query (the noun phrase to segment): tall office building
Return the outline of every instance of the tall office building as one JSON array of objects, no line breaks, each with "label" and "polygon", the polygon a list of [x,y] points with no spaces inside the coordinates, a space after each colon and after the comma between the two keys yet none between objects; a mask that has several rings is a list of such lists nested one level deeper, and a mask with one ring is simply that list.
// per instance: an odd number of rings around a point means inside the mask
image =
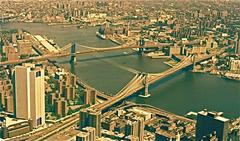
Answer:
[{"label": "tall office building", "polygon": [[17,66],[15,67],[14,88],[14,114],[16,118],[28,119],[32,119],[33,121],[33,126],[36,127],[45,124],[45,97],[44,76],[44,71],[41,67],[37,67],[36,68],[34,64],[25,64],[22,66]]},{"label": "tall office building", "polygon": [[222,113],[213,112],[209,112],[205,110],[200,112],[199,112],[197,116],[196,133],[196,141],[200,141],[208,136],[212,134],[216,134],[218,141],[226,141],[227,139],[228,130],[229,126],[229,119],[222,117]]},{"label": "tall office building", "polygon": [[137,118],[132,121],[131,120],[126,124],[125,129],[125,135],[127,136],[131,135],[138,138],[139,141],[144,141],[144,119],[140,117]]},{"label": "tall office building", "polygon": [[90,134],[87,132],[80,132],[76,137],[76,141],[91,141],[89,137],[90,137]]},{"label": "tall office building", "polygon": [[240,37],[237,42],[238,42],[237,49],[236,50],[236,54],[240,55]]},{"label": "tall office building", "polygon": [[90,109],[84,109],[80,110],[80,115],[79,126],[80,130],[81,130],[86,127],[92,127],[96,129],[95,135],[98,137],[101,137],[101,111]]},{"label": "tall office building", "polygon": [[14,112],[13,105],[13,96],[11,95],[9,96],[5,96],[5,108],[6,112],[13,113]]},{"label": "tall office building", "polygon": [[240,55],[240,40],[239,38],[238,44],[238,48],[236,54]]},{"label": "tall office building", "polygon": [[177,133],[171,132],[170,130],[170,132],[163,130],[157,130],[155,133],[155,141],[180,141],[180,135]]},{"label": "tall office building", "polygon": [[95,128],[91,127],[86,127],[81,130],[83,131],[80,131],[76,137],[76,141],[96,141],[96,139]]},{"label": "tall office building", "polygon": [[237,32],[235,36],[234,45],[235,50],[235,54],[236,54],[240,55],[240,39],[239,35],[240,37],[240,32]]},{"label": "tall office building", "polygon": [[124,138],[126,139],[123,140],[128,141],[139,141],[139,138],[132,135],[130,135]]},{"label": "tall office building", "polygon": [[91,127],[86,127],[81,130],[83,131],[89,133],[89,141],[96,141],[96,132],[95,128]]},{"label": "tall office building", "polygon": [[127,136],[131,135],[135,137],[138,137],[138,121],[128,121],[128,122],[125,127],[125,135]]}]

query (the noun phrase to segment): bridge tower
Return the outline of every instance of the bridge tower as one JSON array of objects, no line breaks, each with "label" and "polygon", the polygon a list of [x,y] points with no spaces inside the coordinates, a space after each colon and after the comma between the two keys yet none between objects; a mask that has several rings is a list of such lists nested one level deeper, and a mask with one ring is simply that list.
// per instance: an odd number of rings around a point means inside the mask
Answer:
[{"label": "bridge tower", "polygon": [[144,73],[145,77],[144,82],[143,82],[145,87],[144,88],[144,94],[141,94],[140,97],[148,97],[152,94],[149,94],[149,83],[148,78],[149,76],[147,72],[145,75]]},{"label": "bridge tower", "polygon": [[71,65],[72,63],[76,63],[77,62],[75,53],[76,51],[76,44],[74,43],[72,43],[71,48],[71,52],[70,61]]},{"label": "bridge tower", "polygon": [[141,38],[139,41],[140,48],[139,49],[138,53],[141,54],[143,53],[145,42],[144,38]]}]

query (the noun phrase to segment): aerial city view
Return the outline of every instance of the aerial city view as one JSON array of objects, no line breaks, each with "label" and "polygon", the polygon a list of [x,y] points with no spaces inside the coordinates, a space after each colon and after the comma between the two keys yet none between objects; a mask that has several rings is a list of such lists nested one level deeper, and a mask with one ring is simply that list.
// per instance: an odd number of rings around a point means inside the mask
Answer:
[{"label": "aerial city view", "polygon": [[240,0],[0,0],[0,141],[240,141]]}]

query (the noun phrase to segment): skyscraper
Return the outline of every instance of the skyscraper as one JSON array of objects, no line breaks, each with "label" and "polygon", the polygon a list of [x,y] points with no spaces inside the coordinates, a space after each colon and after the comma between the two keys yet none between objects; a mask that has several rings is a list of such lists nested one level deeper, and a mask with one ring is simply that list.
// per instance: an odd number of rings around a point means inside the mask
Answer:
[{"label": "skyscraper", "polygon": [[14,114],[16,118],[28,119],[32,119],[33,121],[33,126],[36,127],[45,124],[45,97],[44,76],[44,71],[43,69],[39,67],[35,67],[35,65],[33,64],[25,64],[22,66],[17,66],[15,67],[14,88]]},{"label": "skyscraper", "polygon": [[238,46],[237,53],[236,54],[240,55],[240,38],[238,41]]},{"label": "skyscraper", "polygon": [[96,129],[95,133],[97,137],[101,137],[101,111],[90,109],[84,109],[80,110],[80,118],[79,123],[80,121],[79,126],[80,130],[81,130],[86,127],[92,127]]},{"label": "skyscraper", "polygon": [[80,132],[76,137],[76,141],[90,141],[90,137],[89,139],[90,136],[88,132]]},{"label": "skyscraper", "polygon": [[10,96],[5,96],[5,108],[7,112],[13,113],[13,96],[12,95]]},{"label": "skyscraper", "polygon": [[139,141],[144,141],[144,119],[140,117],[138,117],[132,121],[130,121],[126,124],[125,129],[125,135],[127,136],[131,135],[135,137],[139,137],[138,138]]},{"label": "skyscraper", "polygon": [[222,113],[213,112],[209,112],[205,110],[200,112],[199,112],[197,116],[196,133],[196,141],[199,141],[214,133],[218,139],[218,141],[226,141],[227,139],[229,119],[222,117]]},{"label": "skyscraper", "polygon": [[96,137],[95,128],[91,127],[86,127],[81,130],[88,133],[89,133],[89,141],[96,141]]},{"label": "skyscraper", "polygon": [[125,134],[126,136],[131,135],[135,137],[138,137],[138,121],[128,121],[128,122],[125,127]]},{"label": "skyscraper", "polygon": [[235,50],[235,54],[236,54],[240,55],[240,40],[239,35],[240,37],[240,32],[237,32],[235,35],[234,46]]}]

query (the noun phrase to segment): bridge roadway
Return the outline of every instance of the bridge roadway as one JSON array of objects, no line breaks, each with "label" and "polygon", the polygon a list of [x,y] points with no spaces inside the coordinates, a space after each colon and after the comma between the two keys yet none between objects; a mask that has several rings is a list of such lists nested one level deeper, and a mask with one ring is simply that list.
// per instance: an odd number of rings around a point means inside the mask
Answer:
[{"label": "bridge roadway", "polygon": [[[115,96],[111,98],[107,101],[100,104],[95,105],[89,108],[93,109],[97,109],[101,111],[120,101],[131,95],[139,90],[143,89],[145,86],[143,82],[146,78],[144,77],[147,77],[143,74],[138,74],[119,92]],[[150,75],[148,79],[150,85],[151,84],[155,82],[155,81],[152,80],[157,80],[158,76],[160,79],[174,73],[179,70],[183,68],[182,66],[186,66],[182,64],[185,64],[186,62],[184,61],[179,63],[176,66],[163,72],[163,73],[158,74]],[[188,60],[190,59],[185,59]]]},{"label": "bridge roadway", "polygon": [[[33,141],[34,140],[39,141],[44,140],[53,135],[57,133],[62,130],[66,129],[66,128],[74,126],[75,124],[79,122],[79,114],[75,114],[77,115],[72,115],[72,117],[66,119],[61,122],[59,122],[49,127],[42,129],[38,131],[33,132],[19,136],[7,139],[6,141],[14,140],[19,141],[25,140],[29,141]],[[139,77],[136,75],[133,80],[129,82],[129,85],[124,86],[127,87],[133,83],[134,85],[134,82],[139,80]],[[110,100],[111,99],[107,100],[110,101]]]},{"label": "bridge roadway", "polygon": [[[65,120],[60,123],[55,124],[49,127],[36,132],[30,133],[16,137],[10,138],[6,140],[39,140],[43,140],[52,135],[57,133],[59,131],[67,128],[72,126],[78,122],[79,120],[79,114],[77,114]],[[115,97],[111,97],[107,101],[100,104],[94,105],[90,107],[91,109],[96,110],[102,110],[131,95],[144,87],[143,81],[144,81],[146,76],[143,74],[138,74],[120,91],[117,93]],[[150,74],[149,80],[148,80],[150,85],[151,84],[183,68],[192,65],[191,58],[192,57],[188,57],[184,59],[171,69],[167,70],[162,73],[154,74]],[[221,50],[221,51],[199,58],[196,59],[196,63],[207,59],[212,57],[213,56],[218,55],[224,52],[224,50]],[[173,115],[169,113],[168,112],[157,109],[150,109],[150,112],[155,112],[160,114]],[[191,120],[187,120],[187,119],[180,116],[172,116],[174,117],[179,119],[179,118],[183,120],[192,122]]]},{"label": "bridge roadway", "polygon": [[[90,50],[82,51],[78,51],[75,53],[66,52],[58,53],[52,53],[36,57],[29,57],[31,58],[17,60],[9,61],[0,62],[0,66],[2,65],[6,65],[17,64],[26,62],[31,61],[38,61],[50,59],[56,58],[60,58],[70,56],[75,56],[87,54],[96,53],[106,52],[113,51],[129,49],[140,48],[142,47],[136,45],[133,43],[128,43],[121,46],[105,48],[91,48]],[[153,46],[146,46],[143,48],[153,48]],[[167,46],[167,44],[165,44],[161,46]]]},{"label": "bridge roadway", "polygon": [[[79,47],[86,48],[92,50],[103,50],[111,48],[120,48],[125,46],[134,45],[136,46],[136,41],[134,39],[130,39],[131,40],[127,41],[127,43],[122,45],[110,47],[97,47],[99,48],[87,46],[78,44],[76,44],[78,48]],[[170,46],[174,44],[170,43],[160,43],[151,41],[147,41],[145,44],[144,48],[159,48],[167,46]],[[202,40],[204,39],[202,38],[198,38],[200,39],[196,39],[191,41],[187,43],[184,43],[184,45],[190,45],[197,44]],[[71,48],[72,44],[73,43],[70,43],[61,48],[61,51],[65,51],[70,48]],[[176,44],[180,44],[182,42],[179,42]],[[137,47],[135,48],[140,48],[138,47]]]},{"label": "bridge roadway", "polygon": [[[119,92],[113,97],[109,99],[109,100],[99,104],[91,106],[90,109],[91,110],[97,110],[101,111],[105,109],[126,98],[145,87],[144,82],[146,75],[144,74],[138,74]],[[190,66],[193,65],[193,56],[191,55],[187,57],[186,57],[176,65],[173,67],[161,73],[149,74],[147,80],[149,85],[154,83],[164,78],[173,74],[182,69]],[[219,51],[218,52],[207,55],[205,55],[201,57],[196,57],[195,62],[200,62],[207,59],[212,58],[210,57],[215,56],[221,54],[225,51],[225,48],[224,48]]]},{"label": "bridge roadway", "polygon": [[99,104],[94,105],[89,108],[94,109],[99,109],[103,110],[103,109],[108,107],[108,106],[112,105],[119,100],[123,99],[125,96],[125,94],[133,93],[134,90],[138,90],[137,89],[139,86],[139,82],[142,82],[144,78],[144,75],[140,74],[137,74],[123,89],[116,94],[117,95],[113,97],[109,99],[109,100]]},{"label": "bridge roadway", "polygon": [[[26,62],[31,61],[37,61],[44,60],[48,59],[65,57],[73,55],[77,56],[80,55],[95,53],[107,52],[112,51],[122,50],[129,49],[134,49],[141,48],[141,46],[136,45],[136,42],[134,41],[130,41],[126,43],[126,44],[114,47],[107,47],[100,48],[92,47],[81,45],[78,44],[79,47],[87,48],[90,50],[82,51],[77,51],[77,52],[72,54],[69,52],[53,53],[47,54],[40,56],[36,57],[32,57],[25,59],[16,60],[0,62],[0,66],[2,65],[6,65],[17,64]],[[150,42],[150,44],[144,46],[143,48],[159,48],[172,45],[170,44],[172,43],[160,43]],[[61,49],[62,51],[66,50],[71,47],[71,44],[68,44]],[[200,39],[195,40],[191,41],[187,44],[193,44],[198,43]]]},{"label": "bridge roadway", "polygon": [[[132,40],[130,40],[124,44],[118,46],[106,47],[92,47],[79,44],[77,44],[76,43],[77,47],[86,48],[92,50],[103,50],[111,48],[121,48],[123,47],[135,45],[136,47],[136,41]],[[145,48],[160,48],[165,46],[169,46],[172,44],[170,43],[160,43],[149,41],[148,43],[147,41],[144,47]],[[71,48],[72,44],[73,43],[70,43],[61,48],[62,51],[66,51],[67,49]]]}]

